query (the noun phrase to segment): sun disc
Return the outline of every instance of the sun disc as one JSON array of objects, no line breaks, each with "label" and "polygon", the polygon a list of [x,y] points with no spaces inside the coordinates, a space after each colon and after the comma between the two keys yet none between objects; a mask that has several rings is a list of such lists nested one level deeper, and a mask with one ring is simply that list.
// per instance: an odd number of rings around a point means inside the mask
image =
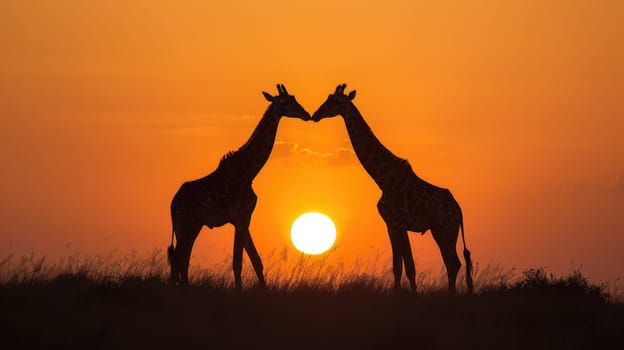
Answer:
[{"label": "sun disc", "polygon": [[336,229],[334,224],[328,216],[317,212],[308,212],[298,217],[293,223],[291,229],[291,239],[294,245],[298,250],[307,254],[320,254],[331,248],[335,241],[336,237]]}]

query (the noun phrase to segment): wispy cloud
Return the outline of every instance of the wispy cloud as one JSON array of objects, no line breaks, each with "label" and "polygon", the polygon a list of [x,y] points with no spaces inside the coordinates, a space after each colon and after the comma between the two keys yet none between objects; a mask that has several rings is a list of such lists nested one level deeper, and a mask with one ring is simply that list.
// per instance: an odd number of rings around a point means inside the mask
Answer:
[{"label": "wispy cloud", "polygon": [[291,142],[280,140],[276,140],[272,154],[272,157],[298,163],[309,162],[321,162],[330,165],[340,166],[356,164],[356,158],[352,149],[347,147],[341,147],[331,152],[319,152],[311,149],[311,148],[303,146],[295,142]]}]

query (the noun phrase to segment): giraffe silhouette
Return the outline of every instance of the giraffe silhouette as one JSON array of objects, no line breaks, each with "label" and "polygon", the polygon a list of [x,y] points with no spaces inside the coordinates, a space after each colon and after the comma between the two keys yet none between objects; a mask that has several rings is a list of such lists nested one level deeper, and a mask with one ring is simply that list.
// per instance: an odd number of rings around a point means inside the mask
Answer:
[{"label": "giraffe silhouette", "polygon": [[[309,113],[297,102],[294,96],[290,95],[282,84],[277,84],[279,94],[275,96],[262,92],[270,104],[248,141],[236,151],[229,151],[222,159],[214,172],[200,179],[184,183],[175,194],[171,204],[172,231],[171,244],[168,250],[168,258],[171,270],[171,281],[175,283],[188,284],[188,269],[192,246],[201,229],[204,225],[212,229],[230,223],[235,227],[233,254],[233,267],[236,289],[242,289],[241,277],[243,248],[247,252],[261,286],[265,285],[262,262],[252,240],[249,230],[250,221],[258,198],[252,188],[252,182],[268,159],[273,147],[279,122],[282,116],[301,119],[305,121],[311,120]],[[177,242],[174,248],[174,236]]]},{"label": "giraffe silhouette", "polygon": [[399,289],[403,268],[403,264],[412,291],[416,291],[415,268],[407,231],[424,233],[429,229],[438,246],[447,270],[449,292],[455,293],[456,278],[461,265],[456,249],[459,228],[461,230],[464,249],[463,253],[466,261],[466,281],[469,293],[473,293],[472,264],[470,253],[466,247],[461,208],[449,190],[432,185],[421,179],[415,174],[407,160],[397,157],[378,140],[352,101],[356,94],[356,90],[345,95],[346,84],[338,85],[334,93],[329,95],[327,99],[311,117],[315,122],[340,115],[344,120],[353,148],[361,164],[382,191],[382,195],[377,205],[378,211],[386,224],[392,248],[394,283],[395,289]]}]

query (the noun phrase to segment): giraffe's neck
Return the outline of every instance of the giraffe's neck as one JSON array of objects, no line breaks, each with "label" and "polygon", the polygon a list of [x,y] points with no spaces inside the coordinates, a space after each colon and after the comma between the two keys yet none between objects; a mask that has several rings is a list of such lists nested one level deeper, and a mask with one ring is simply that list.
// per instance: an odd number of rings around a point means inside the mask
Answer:
[{"label": "giraffe's neck", "polygon": [[405,167],[407,164],[405,160],[396,156],[390,151],[378,140],[358,110],[353,103],[349,103],[343,116],[350,139],[355,152],[359,160],[364,168],[381,189],[388,182],[397,167]]},{"label": "giraffe's neck", "polygon": [[247,142],[235,152],[225,158],[219,166],[224,169],[230,169],[234,172],[236,176],[247,178],[253,180],[267,161],[271,153],[274,144],[280,116],[275,115],[275,108],[272,103],[266,111]]}]

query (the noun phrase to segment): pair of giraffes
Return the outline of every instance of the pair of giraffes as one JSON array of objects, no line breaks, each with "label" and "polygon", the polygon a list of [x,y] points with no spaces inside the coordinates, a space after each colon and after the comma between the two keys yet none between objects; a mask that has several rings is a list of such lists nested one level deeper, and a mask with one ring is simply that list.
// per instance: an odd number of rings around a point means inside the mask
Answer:
[{"label": "pair of giraffes", "polygon": [[[466,265],[466,281],[469,294],[473,292],[471,253],[466,249],[461,208],[449,190],[432,185],[419,178],[413,171],[407,160],[397,157],[378,140],[353,103],[356,91],[345,94],[346,84],[338,85],[336,89],[312,116],[287,91],[284,85],[277,84],[278,95],[263,94],[270,104],[248,141],[236,151],[228,152],[221,160],[216,170],[207,176],[197,180],[183,183],[171,202],[172,236],[168,254],[172,283],[188,284],[188,267],[193,244],[203,226],[214,228],[230,223],[235,227],[233,255],[233,268],[236,288],[240,290],[242,286],[241,274],[243,249],[247,252],[261,286],[265,285],[262,262],[249,232],[251,216],[258,198],[252,188],[252,181],[267,161],[274,145],[278,124],[282,116],[316,122],[339,115],[343,117],[354,150],[360,162],[382,191],[382,195],[377,205],[380,214],[386,224],[392,248],[394,283],[395,289],[399,289],[404,266],[411,290],[416,292],[415,268],[407,231],[424,233],[429,229],[441,252],[447,271],[449,292],[455,293],[456,279],[461,263],[456,251],[457,233],[461,229]],[[177,243],[174,249],[174,235]]]}]

